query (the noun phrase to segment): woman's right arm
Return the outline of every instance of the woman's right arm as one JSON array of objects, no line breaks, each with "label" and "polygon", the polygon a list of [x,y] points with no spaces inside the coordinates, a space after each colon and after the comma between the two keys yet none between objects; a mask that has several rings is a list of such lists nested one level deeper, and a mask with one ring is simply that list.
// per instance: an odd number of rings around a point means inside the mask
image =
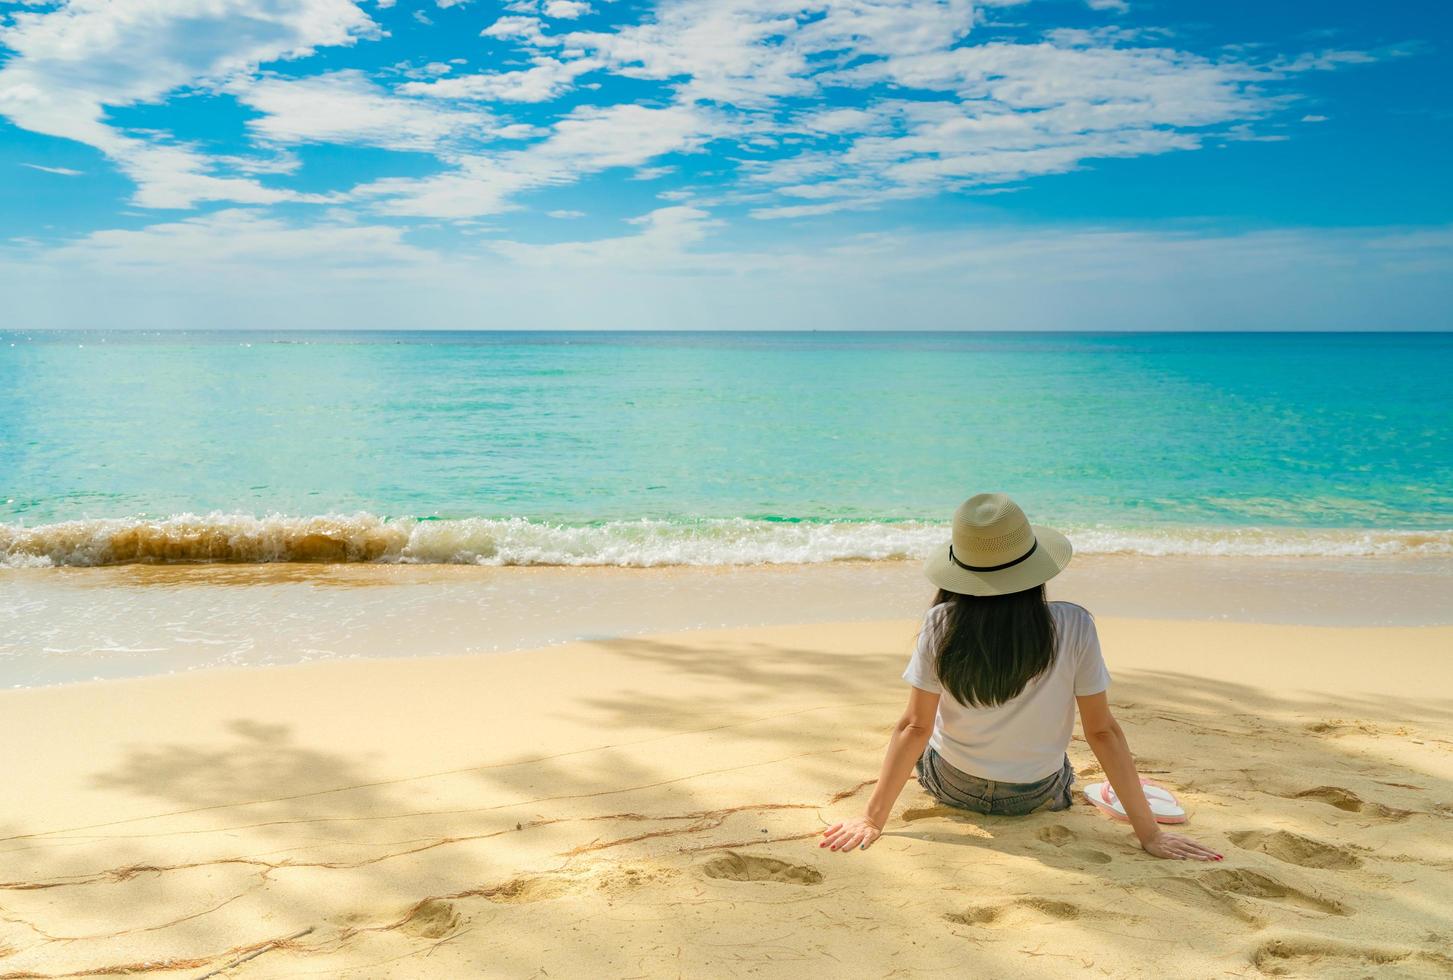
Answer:
[{"label": "woman's right arm", "polygon": [[926,747],[933,731],[940,695],[913,687],[904,713],[893,730],[876,785],[863,817],[835,824],[824,831],[824,839],[819,846],[836,851],[869,848],[879,837],[893,807]]},{"label": "woman's right arm", "polygon": [[1084,736],[1119,799],[1144,850],[1156,857],[1176,859],[1219,860],[1223,856],[1186,836],[1163,832],[1154,817],[1144,794],[1127,739],[1111,711],[1106,693],[1102,692],[1077,698]]}]

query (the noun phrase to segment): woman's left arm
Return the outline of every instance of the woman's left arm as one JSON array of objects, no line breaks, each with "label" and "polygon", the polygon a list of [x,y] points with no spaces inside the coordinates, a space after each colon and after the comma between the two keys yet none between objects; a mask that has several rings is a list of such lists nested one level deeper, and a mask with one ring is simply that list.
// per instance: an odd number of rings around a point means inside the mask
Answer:
[{"label": "woman's left arm", "polygon": [[864,816],[835,824],[824,832],[824,840],[819,844],[834,851],[866,849],[879,837],[893,806],[922,754],[932,733],[936,714],[941,695],[913,688],[906,709],[893,730],[877,783]]}]

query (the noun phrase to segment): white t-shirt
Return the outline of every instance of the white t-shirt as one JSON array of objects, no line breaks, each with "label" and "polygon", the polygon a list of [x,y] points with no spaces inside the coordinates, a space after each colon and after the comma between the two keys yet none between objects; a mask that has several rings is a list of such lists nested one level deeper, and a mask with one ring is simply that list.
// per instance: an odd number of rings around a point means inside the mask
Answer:
[{"label": "white t-shirt", "polygon": [[963,706],[941,687],[936,674],[936,634],[948,605],[937,605],[927,612],[914,654],[902,677],[917,689],[942,694],[929,744],[953,767],[980,778],[1013,783],[1027,783],[1041,780],[1061,769],[1073,729],[1076,708],[1074,698],[1106,691],[1111,681],[1101,653],[1093,618],[1086,609],[1068,602],[1050,602],[1049,607],[1056,626],[1057,645],[1054,663],[1007,703],[992,707]]}]

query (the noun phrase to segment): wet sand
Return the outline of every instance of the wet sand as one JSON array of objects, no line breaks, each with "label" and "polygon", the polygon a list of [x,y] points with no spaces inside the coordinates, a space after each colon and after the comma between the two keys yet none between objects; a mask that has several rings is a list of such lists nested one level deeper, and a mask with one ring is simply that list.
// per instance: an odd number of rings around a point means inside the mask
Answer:
[{"label": "wet sand", "polygon": [[[838,562],[787,566],[629,568],[491,567],[460,565],[132,565],[96,568],[0,569],[0,689],[169,673],[214,667],[294,663],[330,659],[490,653],[581,640],[695,629],[918,617],[931,597],[917,562]],[[1336,626],[1453,625],[1453,558],[1197,558],[1085,555],[1051,584],[1051,595],[1081,602],[1101,615],[1157,619],[1201,619]]]}]

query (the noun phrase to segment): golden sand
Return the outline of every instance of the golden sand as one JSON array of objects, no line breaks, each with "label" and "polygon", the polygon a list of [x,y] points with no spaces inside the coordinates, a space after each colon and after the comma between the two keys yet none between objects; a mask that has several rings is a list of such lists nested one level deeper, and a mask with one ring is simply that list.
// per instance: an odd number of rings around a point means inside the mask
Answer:
[{"label": "golden sand", "polygon": [[[7,747],[0,845],[0,978],[99,975],[273,977],[986,977],[1453,976],[1453,628],[1334,628],[1101,618],[1113,704],[1146,773],[1177,792],[1193,817],[1187,829],[1228,855],[1216,865],[1156,861],[1138,850],[1127,829],[1086,806],[1021,818],[985,818],[944,809],[910,782],[882,841],[867,853],[828,854],[813,840],[824,825],[859,811],[906,692],[899,678],[916,625],[908,621],[752,628],[638,637],[487,656],[316,663],[0,693],[0,745]],[[1079,740],[1069,750],[1083,781],[1097,769]]]}]

